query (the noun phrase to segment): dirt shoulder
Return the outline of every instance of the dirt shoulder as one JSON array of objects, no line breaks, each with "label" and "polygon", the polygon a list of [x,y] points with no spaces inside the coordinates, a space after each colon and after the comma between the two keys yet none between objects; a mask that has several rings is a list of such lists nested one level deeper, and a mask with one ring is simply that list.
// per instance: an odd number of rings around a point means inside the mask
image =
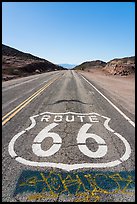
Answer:
[{"label": "dirt shoulder", "polygon": [[77,71],[80,73],[92,82],[98,85],[98,87],[104,88],[103,89],[104,91],[109,94],[110,97],[125,109],[132,114],[135,115],[135,74],[132,74],[127,76],[113,75],[107,74],[101,70],[97,70],[95,69],[88,72],[84,71]]}]

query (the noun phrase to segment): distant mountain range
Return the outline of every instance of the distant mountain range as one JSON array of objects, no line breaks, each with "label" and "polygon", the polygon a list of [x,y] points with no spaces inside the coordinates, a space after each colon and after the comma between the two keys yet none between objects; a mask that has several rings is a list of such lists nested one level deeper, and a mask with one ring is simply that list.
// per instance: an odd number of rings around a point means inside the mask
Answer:
[{"label": "distant mountain range", "polygon": [[77,65],[75,64],[58,64],[58,65],[68,69],[71,69],[75,67]]},{"label": "distant mountain range", "polygon": [[14,48],[10,47],[6,45],[2,45],[2,78],[3,80],[7,80],[15,78],[27,76],[38,73],[42,73],[52,71],[60,70],[64,70],[66,69],[61,66],[57,65],[44,59],[40,58],[28,53],[25,53]]},{"label": "distant mountain range", "polygon": [[14,48],[12,48],[6,45],[2,45],[2,80],[6,80],[27,76],[34,74],[38,74],[51,71],[64,70],[70,69],[86,71],[90,71],[93,69],[101,69],[106,72],[110,74],[117,75],[127,75],[133,73],[135,73],[135,56],[120,58],[113,59],[108,62],[105,62],[100,60],[96,60],[84,62],[83,63],[79,65],[71,64],[60,64],[58,65],[41,58],[40,58],[28,53],[25,53]]}]

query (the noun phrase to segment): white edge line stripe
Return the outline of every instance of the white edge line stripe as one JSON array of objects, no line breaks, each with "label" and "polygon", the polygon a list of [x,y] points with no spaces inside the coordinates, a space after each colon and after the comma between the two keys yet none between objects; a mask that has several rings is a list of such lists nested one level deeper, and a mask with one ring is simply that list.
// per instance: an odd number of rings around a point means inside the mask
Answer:
[{"label": "white edge line stripe", "polygon": [[129,123],[134,127],[135,127],[135,123],[129,118],[116,106],[105,96],[93,85],[83,76],[81,75],[83,78],[84,80],[85,78],[85,81],[91,85],[95,90],[109,102],[121,115],[127,120],[128,120]]},{"label": "white edge line stripe", "polygon": [[[27,83],[31,81],[33,81],[40,78],[41,77],[36,77],[36,78],[24,81],[20,83],[17,83],[16,85],[16,83],[12,85],[9,87],[2,87],[3,90],[1,91],[6,91],[13,88],[21,85]],[[47,82],[56,76],[60,74],[58,73],[56,73],[53,77],[51,74],[51,77],[39,84],[37,87],[41,85],[46,82]],[[36,88],[36,87],[35,86],[35,88]],[[33,90],[33,89],[32,88],[32,90]]]},{"label": "white edge line stripe", "polygon": [[36,78],[28,80],[25,81],[20,83],[11,85],[10,87],[6,87],[5,90],[3,87],[4,90],[2,91],[6,91],[13,88],[21,85],[27,83],[31,81],[33,81],[39,78],[37,76]]}]

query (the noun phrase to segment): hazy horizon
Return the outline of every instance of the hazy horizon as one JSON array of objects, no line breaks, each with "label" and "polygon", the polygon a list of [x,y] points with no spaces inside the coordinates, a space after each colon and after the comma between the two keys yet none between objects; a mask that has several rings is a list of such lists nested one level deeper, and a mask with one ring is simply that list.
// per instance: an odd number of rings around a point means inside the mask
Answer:
[{"label": "hazy horizon", "polygon": [[[113,58],[107,61],[106,61],[99,59],[93,59],[85,61],[82,62],[78,64],[64,63],[56,63],[52,62],[53,61],[47,60],[49,61],[52,63],[56,64],[65,68],[66,68],[70,69],[83,63],[86,62],[94,61],[99,60],[107,63],[112,60],[115,59],[120,59],[126,57],[135,57],[135,55],[131,55],[133,56],[126,56]],[[20,50],[14,47],[12,47],[8,45],[6,45],[6,46],[10,47],[14,49],[17,49],[19,51],[24,52],[24,53],[33,55],[33,56],[41,58],[40,56],[34,55],[33,53],[25,52],[22,50]],[[46,58],[42,58],[43,59],[48,60]],[[5,45],[5,44],[2,43],[2,45]]]}]

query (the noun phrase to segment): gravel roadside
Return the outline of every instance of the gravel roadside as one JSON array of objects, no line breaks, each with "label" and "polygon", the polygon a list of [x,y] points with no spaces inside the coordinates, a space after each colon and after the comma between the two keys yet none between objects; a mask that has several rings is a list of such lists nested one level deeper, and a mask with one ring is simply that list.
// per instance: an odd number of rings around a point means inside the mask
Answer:
[{"label": "gravel roadside", "polygon": [[79,73],[80,73],[88,79],[97,84],[106,91],[107,91],[111,98],[112,98],[116,101],[125,109],[132,114],[135,115],[135,76],[134,74],[126,76],[114,75],[109,75],[100,70],[92,70],[89,72],[83,71],[79,71]]}]

